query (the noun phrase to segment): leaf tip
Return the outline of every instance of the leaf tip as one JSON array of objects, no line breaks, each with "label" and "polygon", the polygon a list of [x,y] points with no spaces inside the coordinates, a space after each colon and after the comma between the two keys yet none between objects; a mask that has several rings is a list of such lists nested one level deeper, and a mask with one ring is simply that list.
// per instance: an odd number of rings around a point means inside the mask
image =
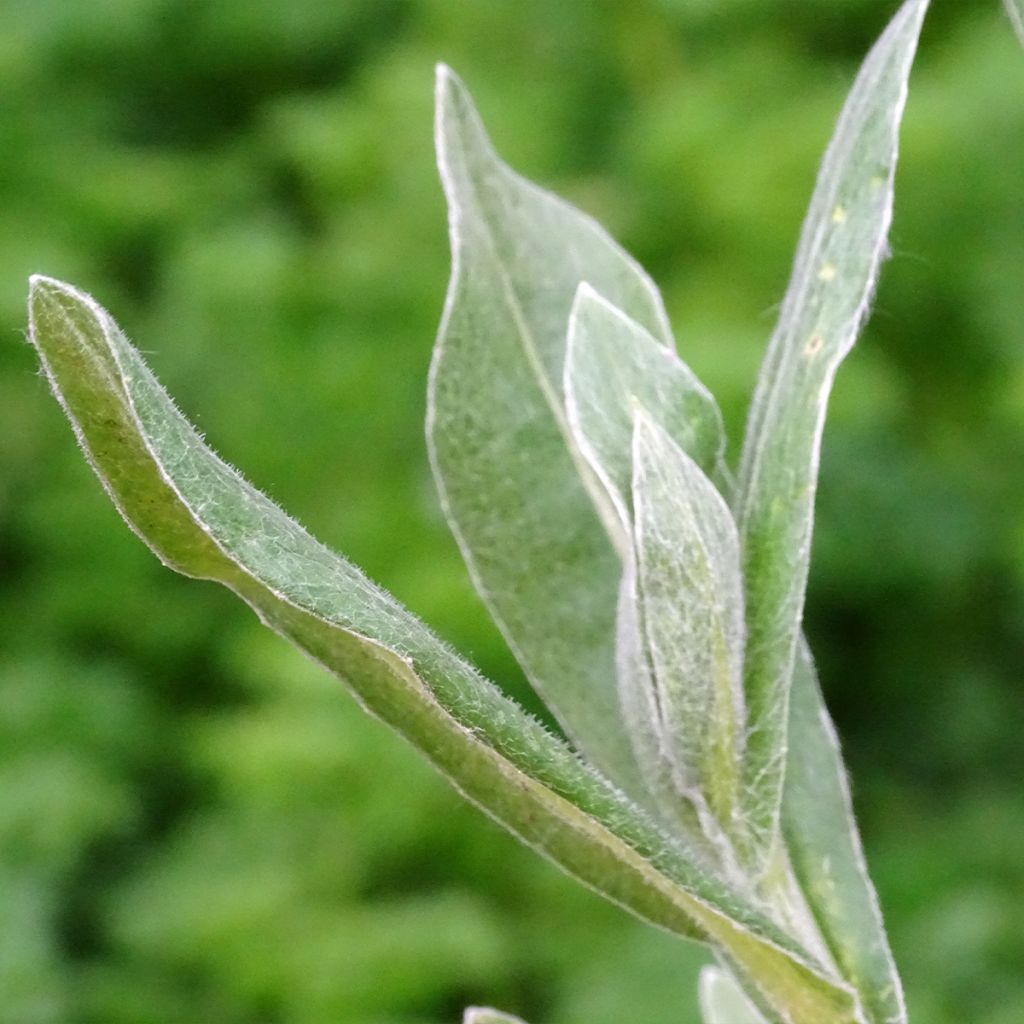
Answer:
[{"label": "leaf tip", "polygon": [[567,355],[578,347],[579,335],[581,331],[581,324],[593,317],[602,304],[607,303],[597,290],[586,280],[580,280],[575,291],[569,315],[567,338]]},{"label": "leaf tip", "polygon": [[64,281],[41,274],[32,274],[29,278],[29,304],[30,312],[42,304],[64,301],[76,304],[93,305],[93,300],[83,292]]},{"label": "leaf tip", "polygon": [[471,107],[468,91],[465,85],[461,79],[450,66],[442,62],[438,62],[435,66],[435,95],[436,113],[439,125],[445,123],[447,114],[454,114],[459,107]]},{"label": "leaf tip", "polygon": [[29,307],[30,315],[42,303],[52,301],[62,294],[66,294],[70,291],[74,291],[70,286],[63,282],[42,274],[32,274],[29,278]]},{"label": "leaf tip", "polygon": [[489,152],[491,147],[468,90],[462,80],[449,65],[439,62],[435,67],[435,108],[434,127],[436,155],[441,178],[450,206],[455,206],[461,190],[459,183],[466,173],[466,154],[475,148],[481,152]]},{"label": "leaf tip", "polygon": [[444,94],[454,85],[458,84],[458,77],[450,66],[443,62],[438,62],[435,66],[435,83],[438,95],[440,96]]},{"label": "leaf tip", "polygon": [[631,402],[634,426],[633,439],[634,451],[659,433],[659,428],[654,418],[636,396],[631,396]]},{"label": "leaf tip", "polygon": [[589,282],[581,279],[576,291],[570,317],[571,323],[581,319],[597,324],[605,325],[618,331],[650,333],[646,329]]},{"label": "leaf tip", "polygon": [[28,311],[29,325],[29,340],[39,349],[67,332],[54,330],[59,327],[65,327],[72,321],[86,322],[93,321],[105,326],[106,314],[91,296],[66,282],[41,274],[32,274],[29,279]]},{"label": "leaf tip", "polygon": [[66,306],[68,302],[77,303],[81,301],[80,293],[71,286],[57,279],[41,274],[32,274],[29,278],[28,306],[29,340],[38,348],[42,342],[38,330],[45,318],[55,316],[63,319],[66,315]]},{"label": "leaf tip", "polygon": [[583,316],[608,315],[617,311],[613,304],[587,280],[581,280],[578,284],[574,297],[569,320],[575,320]]},{"label": "leaf tip", "polygon": [[630,402],[633,420],[633,427],[630,450],[632,470],[631,478],[632,488],[635,494],[645,467],[650,463],[653,451],[657,448],[659,439],[659,428],[654,418],[635,395],[630,395]]},{"label": "leaf tip", "polygon": [[58,287],[63,283],[46,275],[36,273],[29,276],[29,281],[30,293],[35,291],[37,288],[54,287]]}]

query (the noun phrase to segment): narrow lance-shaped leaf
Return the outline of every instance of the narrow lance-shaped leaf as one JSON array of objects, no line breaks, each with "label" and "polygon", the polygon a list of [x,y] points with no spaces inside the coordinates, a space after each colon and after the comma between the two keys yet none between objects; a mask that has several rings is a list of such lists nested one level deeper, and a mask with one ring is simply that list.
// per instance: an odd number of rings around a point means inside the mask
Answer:
[{"label": "narrow lance-shaped leaf", "polygon": [[450,651],[419,622],[345,560],[328,551],[210,451],[176,408],[109,316],[88,296],[58,281],[34,277],[30,299],[30,335],[48,377],[94,469],[126,521],[168,566],[187,575],[222,582],[244,599],[267,624],[344,679],[365,706],[408,738],[471,799],[514,833],[583,882],[651,922],[687,937],[701,937],[727,950],[763,986],[766,1000],[785,1009],[794,1024],[844,1024],[858,1020],[856,1000],[842,985],[829,979],[792,941],[726,885],[697,867],[614,787]]},{"label": "narrow lance-shaped leaf", "polygon": [[853,814],[851,797],[836,734],[822,699],[811,655],[806,643],[801,640],[795,664],[790,707],[790,746],[782,812],[782,830],[796,877],[831,952],[844,977],[860,992],[867,1018],[874,1024],[905,1024],[907,1018],[901,984],[886,937],[876,893],[869,878]]},{"label": "narrow lance-shaped leaf", "polygon": [[1024,0],[1004,0],[1005,9],[1020,41],[1024,44]]},{"label": "narrow lance-shaped leaf", "polygon": [[701,971],[698,990],[700,1008],[705,1024],[769,1024],[751,1003],[735,980],[726,972],[718,967],[706,966]]},{"label": "narrow lance-shaped leaf", "polygon": [[704,833],[698,806],[682,793],[673,778],[646,645],[641,635],[632,534],[632,447],[636,409],[640,404],[700,466],[724,480],[724,427],[714,398],[677,355],[585,282],[580,285],[570,314],[564,380],[566,410],[574,443],[593,472],[586,479],[597,506],[609,500],[615,511],[615,543],[624,560],[616,625],[616,660],[621,710],[646,787],[654,797],[663,818],[695,848],[711,859],[718,857]]},{"label": "narrow lance-shaped leaf", "polygon": [[644,795],[617,707],[613,643],[619,561],[600,518],[593,508],[571,447],[561,395],[567,319],[579,282],[586,279],[664,344],[672,344],[661,300],[649,278],[595,221],[512,172],[495,154],[466,90],[449,69],[438,71],[436,133],[439,166],[449,209],[453,270],[430,377],[428,431],[431,459],[445,509],[476,586],[530,680],[577,746],[637,799]]},{"label": "narrow lance-shaped leaf", "polygon": [[756,386],[744,444],[736,509],[743,547],[748,633],[745,672],[749,733],[746,787],[750,795],[748,811],[759,832],[766,857],[775,838],[784,776],[789,685],[802,615],[811,541],[814,496],[827,398],[837,367],[852,345],[865,315],[885,250],[891,214],[899,125],[905,103],[908,76],[928,0],[907,0],[864,63],[846,103],[823,162],[799,244],[789,288]]},{"label": "narrow lance-shaped leaf", "polygon": [[667,758],[678,792],[688,795],[698,809],[707,814],[705,833],[744,839],[738,806],[744,719],[742,668],[744,637],[743,585],[740,573],[738,535],[729,507],[699,467],[642,408],[637,408],[632,449],[632,494],[638,623],[651,670],[660,752]]},{"label": "narrow lance-shaped leaf", "polygon": [[[820,698],[808,652],[803,648],[795,671],[787,783],[782,822],[795,868],[834,957],[862,994],[873,1021],[902,1020],[902,997],[850,809],[849,794],[833,728]],[[587,285],[582,285],[571,315],[566,370],[567,408],[575,439],[629,525],[632,423],[638,401],[685,451],[704,454],[704,466],[715,465],[722,446],[721,421],[713,400],[681,362]],[[617,628],[623,708],[648,785],[670,808],[666,813],[697,848],[703,846],[699,820],[678,805],[679,797],[670,780],[649,663],[640,641],[635,572],[631,557],[624,575]],[[717,444],[694,443],[694,424],[701,422],[708,438],[718,436]]]}]

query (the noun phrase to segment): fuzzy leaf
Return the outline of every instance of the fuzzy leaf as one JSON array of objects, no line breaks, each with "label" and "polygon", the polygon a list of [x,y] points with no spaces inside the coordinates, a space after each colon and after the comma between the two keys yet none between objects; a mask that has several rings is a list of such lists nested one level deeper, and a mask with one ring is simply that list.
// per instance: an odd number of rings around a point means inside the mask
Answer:
[{"label": "fuzzy leaf", "polygon": [[628,537],[631,523],[632,445],[636,407],[641,406],[709,476],[721,478],[725,475],[723,460],[725,441],[722,419],[713,397],[677,355],[586,283],[582,283],[570,313],[564,386],[568,418],[573,438],[612,503]]},{"label": "fuzzy leaf", "polygon": [[[660,750],[668,760],[678,791],[689,796],[698,810],[709,811],[719,830],[730,836],[739,834],[738,795],[744,719],[742,668],[744,636],[743,587],[739,564],[739,540],[729,506],[696,464],[641,407],[635,416],[632,487],[638,618],[651,673]],[[710,821],[705,832],[716,834]]]},{"label": "fuzzy leaf", "polygon": [[688,937],[702,937],[721,947],[759,981],[770,1004],[785,1008],[793,1024],[847,1024],[858,1019],[853,995],[834,981],[758,910],[687,857],[614,787],[450,651],[419,622],[352,565],[326,549],[205,446],[108,315],[90,296],[49,278],[34,277],[30,295],[30,335],[54,392],[69,418],[85,454],[125,520],[168,566],[186,575],[223,582],[251,606],[262,621],[342,678],[366,708],[404,735],[470,799],[516,835],[594,889],[654,924]]},{"label": "fuzzy leaf", "polygon": [[761,370],[751,408],[740,467],[737,515],[742,540],[748,628],[745,674],[749,735],[746,781],[750,797],[748,809],[767,857],[776,835],[787,744],[788,692],[802,616],[811,541],[814,496],[827,399],[836,370],[851,347],[865,317],[883,256],[891,217],[899,125],[905,103],[907,80],[928,0],[907,0],[868,56],[849,95],[820,170],[779,320]]},{"label": "fuzzy leaf", "polygon": [[1024,43],[1024,0],[1004,0],[1004,5],[1010,20],[1021,42]]},{"label": "fuzzy leaf", "polygon": [[875,890],[869,878],[852,808],[851,797],[836,733],[822,699],[810,650],[801,640],[795,665],[790,707],[790,743],[782,815],[782,829],[794,871],[820,929],[844,977],[860,992],[866,1014],[873,1024],[905,1024],[907,1018],[901,984],[887,940]]},{"label": "fuzzy leaf", "polygon": [[621,712],[647,789],[658,817],[704,863],[722,870],[723,854],[729,852],[719,841],[721,832],[710,818],[706,803],[695,789],[686,790],[680,785],[668,752],[653,670],[641,616],[641,601],[638,587],[636,559],[632,546],[626,556],[620,585],[616,629],[616,662]]},{"label": "fuzzy leaf", "polygon": [[596,508],[609,501],[613,510],[611,535],[624,561],[616,623],[616,662],[621,711],[643,779],[661,817],[693,847],[713,862],[719,854],[706,837],[700,814],[705,805],[681,794],[666,754],[665,730],[659,713],[650,661],[640,626],[632,520],[633,433],[637,407],[642,405],[695,460],[720,478],[727,476],[723,461],[725,439],[721,416],[711,395],[675,354],[585,282],[580,285],[570,314],[564,381],[567,414],[575,445],[593,472],[586,477]]},{"label": "fuzzy leaf", "polygon": [[638,800],[644,795],[617,705],[613,644],[619,561],[581,477],[588,472],[571,444],[562,397],[567,321],[578,285],[584,278],[666,346],[672,345],[667,320],[656,288],[635,262],[590,218],[515,174],[496,156],[465,88],[448,68],[438,70],[436,136],[440,172],[448,203],[453,270],[431,371],[428,422],[431,459],[445,511],[478,590],[530,680],[578,748]]},{"label": "fuzzy leaf", "polygon": [[712,966],[706,966],[701,971],[698,990],[700,1007],[705,1024],[768,1024],[760,1013],[749,1001],[741,988],[725,970]]}]

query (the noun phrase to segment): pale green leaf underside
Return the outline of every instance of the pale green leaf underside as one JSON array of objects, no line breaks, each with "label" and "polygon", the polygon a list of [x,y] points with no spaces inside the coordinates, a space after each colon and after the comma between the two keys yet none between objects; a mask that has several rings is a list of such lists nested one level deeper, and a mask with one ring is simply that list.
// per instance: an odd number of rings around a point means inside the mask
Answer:
[{"label": "pale green leaf underside", "polygon": [[1020,41],[1024,44],[1024,0],[1003,0],[1007,13]]},{"label": "pale green leaf underside", "polygon": [[631,804],[572,752],[451,652],[419,622],[345,560],[328,551],[210,451],[179,412],[109,316],[88,296],[60,282],[34,277],[30,303],[30,335],[53,388],[70,419],[84,451],[122,515],[165,564],[187,575],[220,581],[240,595],[266,623],[345,680],[365,707],[408,737],[470,800],[577,878],[651,922],[688,937],[702,936],[724,948],[760,983],[770,1004],[787,1007],[795,1024],[856,1021],[853,1000],[841,985],[827,982],[785,935],[717,880],[692,863]]},{"label": "pale green leaf underside", "polygon": [[744,633],[743,592],[736,525],[724,500],[699,467],[641,407],[636,412],[632,452],[632,496],[639,623],[650,666],[662,749],[682,792],[695,792],[694,803],[708,809],[724,834],[736,837],[741,827],[736,816],[744,718],[742,676]]},{"label": "pale green leaf underside", "polygon": [[750,1002],[739,986],[727,972],[717,967],[709,966],[703,968],[700,975],[698,992],[700,1008],[705,1024],[768,1024],[760,1013]]},{"label": "pale green leaf underside", "polygon": [[620,549],[629,547],[632,467],[631,450],[636,407],[641,406],[709,476],[723,479],[725,438],[721,416],[713,397],[677,355],[585,282],[579,288],[569,319],[564,385],[567,413],[573,439],[614,507],[625,534]]},{"label": "pale green leaf underside", "polygon": [[462,1024],[526,1024],[520,1018],[486,1007],[470,1007],[465,1010]]},{"label": "pale green leaf underside", "polygon": [[586,280],[666,346],[672,341],[658,292],[643,271],[592,219],[512,172],[495,154],[465,88],[449,69],[438,69],[436,131],[439,167],[448,203],[453,270],[431,372],[428,417],[431,459],[445,510],[477,588],[526,673],[577,747],[636,799],[645,798],[617,705],[613,643],[619,559],[581,478],[581,461],[570,441],[562,395],[567,323],[578,284]]},{"label": "pale green leaf underside", "polygon": [[899,125],[905,102],[908,77],[928,0],[907,0],[864,63],[844,107],[822,165],[799,244],[789,288],[758,379],[744,443],[736,508],[743,548],[748,634],[744,676],[750,734],[747,764],[748,813],[759,831],[766,854],[776,834],[785,763],[788,691],[802,616],[809,558],[818,463],[827,397],[838,365],[850,349],[866,313],[885,249],[891,214]]}]

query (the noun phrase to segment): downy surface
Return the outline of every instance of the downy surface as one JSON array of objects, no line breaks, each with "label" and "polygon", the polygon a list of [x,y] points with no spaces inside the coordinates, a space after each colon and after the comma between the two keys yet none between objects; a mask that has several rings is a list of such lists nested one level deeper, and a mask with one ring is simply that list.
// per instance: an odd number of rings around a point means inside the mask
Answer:
[{"label": "downy surface", "polygon": [[[673,440],[730,494],[728,475],[721,466],[714,403],[676,355],[659,315],[652,326],[648,281],[638,292],[636,266],[585,218],[519,178],[497,159],[458,80],[441,72],[437,146],[449,205],[455,267],[434,363],[431,430],[435,467],[449,516],[480,590],[539,690],[556,709],[568,733],[628,789],[639,770],[665,822],[691,837],[694,815],[665,811],[665,802],[692,800],[693,788],[674,773],[661,726],[662,704],[654,696],[650,650],[630,651],[628,638],[648,631],[639,610],[632,544],[631,439],[636,407],[647,404]],[[837,744],[800,633],[818,458],[828,389],[864,318],[885,249],[891,213],[898,129],[926,1],[905,3],[865,62],[847,101],[822,166],[780,318],[752,405],[734,506],[740,531],[747,623],[742,711],[727,703],[735,722],[747,717],[740,796],[749,870],[793,871],[800,889],[785,915],[796,931],[819,934],[844,975],[856,985],[872,1023],[904,1020],[903,999],[859,846]],[[619,681],[624,721],[640,763],[603,755],[620,721],[608,711],[615,672],[606,639],[613,593],[618,593]],[[563,397],[553,385],[552,363],[565,342],[556,328],[556,310],[570,310]],[[502,561],[512,550],[544,551],[542,575]],[[571,660],[566,674],[556,670],[566,639],[586,645],[586,658]],[[561,616],[582,585],[587,593],[571,632],[565,633]],[[506,500],[494,500],[486,482],[499,466]],[[526,390],[513,404],[500,402],[507,380]],[[478,310],[483,301],[504,312],[496,325]],[[579,506],[581,492],[594,499],[589,517]],[[543,296],[541,314],[523,297]]]},{"label": "downy surface", "polygon": [[[869,57],[847,104],[820,176],[780,321],[755,394],[736,494],[723,463],[720,418],[708,393],[676,356],[658,293],[644,273],[593,221],[521,179],[497,159],[464,88],[446,68],[438,76],[438,153],[450,209],[454,271],[431,376],[430,451],[448,513],[478,586],[526,670],[590,765],[511,703],[350,564],[329,552],[212,453],[179,413],[107,313],[83,292],[45,277],[32,279],[30,336],[89,460],[126,520],[169,567],[230,586],[269,625],[344,679],[364,705],[410,739],[468,798],[579,879],[658,926],[712,943],[765,1019],[793,1024],[892,1024],[903,1019],[902,1002],[854,828],[837,748],[799,632],[816,468],[827,390],[865,312],[888,230],[898,124],[925,0],[909,0]],[[756,872],[780,860],[800,883],[796,909],[767,905]],[[648,687],[632,716],[623,712],[623,642],[635,638],[633,666]],[[694,827],[716,840],[718,827],[741,849],[738,866],[691,840]],[[656,734],[661,765],[643,761],[646,734]],[[674,794],[697,809],[695,819],[665,809]],[[692,730],[692,714],[706,714],[709,731]],[[671,588],[696,597],[672,608]]]},{"label": "downy surface", "polygon": [[803,612],[820,450],[828,396],[839,364],[852,347],[866,314],[883,257],[892,213],[899,126],[907,94],[907,81],[928,0],[911,0],[903,6],[865,62],[845,106],[825,156],[802,233],[778,325],[770,341],[752,401],[740,465],[736,512],[742,540],[748,630],[745,669],[750,735],[748,765],[749,813],[767,851],[775,838],[784,776],[789,687]]},{"label": "downy surface", "polygon": [[856,1021],[852,995],[759,908],[701,867],[612,786],[433,637],[427,629],[345,560],[330,553],[211,452],[176,408],[108,314],[86,294],[52,279],[35,277],[30,293],[30,334],[55,393],[67,413],[86,456],[129,525],[168,566],[187,575],[224,582],[250,605],[263,621],[341,677],[366,707],[406,736],[472,800],[525,841],[598,891],[661,927],[722,946],[757,979],[764,998],[795,1024]]}]

